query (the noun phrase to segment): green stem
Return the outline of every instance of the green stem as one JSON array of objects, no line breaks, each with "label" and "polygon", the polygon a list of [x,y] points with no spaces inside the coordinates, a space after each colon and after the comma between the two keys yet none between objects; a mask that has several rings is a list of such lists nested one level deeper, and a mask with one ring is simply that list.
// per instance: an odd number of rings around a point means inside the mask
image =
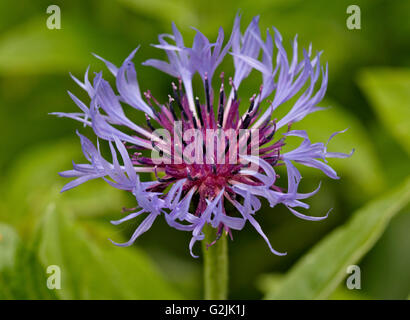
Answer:
[{"label": "green stem", "polygon": [[207,244],[209,244],[216,239],[216,230],[207,224],[203,230],[206,238],[202,242],[203,255],[204,261],[204,278],[205,300],[223,300],[227,299],[228,287],[228,256],[227,235],[223,234],[215,244],[207,248]]}]

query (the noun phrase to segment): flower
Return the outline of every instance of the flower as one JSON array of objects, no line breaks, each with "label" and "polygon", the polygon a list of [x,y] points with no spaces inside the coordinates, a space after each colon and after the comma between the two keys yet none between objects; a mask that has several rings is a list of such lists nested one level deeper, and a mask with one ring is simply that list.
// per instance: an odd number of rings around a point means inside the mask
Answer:
[{"label": "flower", "polygon": [[[87,92],[91,103],[86,105],[71,93],[68,94],[82,111],[77,113],[52,113],[58,116],[72,118],[92,128],[98,139],[97,147],[88,138],[77,132],[87,164],[73,164],[73,169],[59,173],[64,177],[75,178],[61,189],[66,191],[92,179],[101,178],[114,187],[132,192],[136,199],[138,209],[112,224],[118,224],[141,215],[146,216],[127,243],[115,243],[120,246],[129,246],[143,233],[147,231],[161,215],[172,228],[193,233],[189,246],[192,257],[194,243],[204,239],[203,227],[208,224],[217,230],[217,239],[225,232],[232,236],[232,230],[241,230],[248,221],[266,241],[271,251],[278,255],[287,254],[275,251],[254,216],[261,207],[260,198],[265,198],[272,208],[281,203],[300,219],[319,221],[328,216],[314,217],[300,213],[296,208],[308,209],[309,205],[301,201],[314,195],[321,187],[309,193],[298,192],[301,176],[294,163],[317,168],[333,180],[339,177],[327,162],[327,158],[345,158],[353,154],[327,152],[327,144],[311,142],[305,130],[291,130],[291,125],[309,114],[321,109],[317,104],[323,99],[327,86],[328,68],[320,65],[320,52],[313,56],[311,46],[299,60],[296,36],[290,62],[282,43],[282,37],[276,29],[268,30],[264,41],[259,29],[259,17],[254,17],[243,35],[240,29],[240,16],[236,16],[230,37],[224,45],[224,30],[220,29],[215,43],[211,43],[201,32],[197,31],[191,47],[186,46],[177,26],[172,25],[173,34],[161,34],[155,47],[165,51],[169,61],[150,59],[144,63],[176,78],[177,82],[172,84],[168,103],[159,103],[149,91],[141,93],[133,60],[138,48],[133,51],[119,68],[99,56],[116,79],[117,94],[102,76],[102,72],[96,74],[91,84],[87,69],[83,82],[72,76],[75,82]],[[262,85],[250,99],[249,105],[244,115],[239,113],[240,100],[238,94],[242,82],[254,70],[262,74]],[[222,72],[220,89],[215,93],[212,85],[215,72],[223,60],[232,57],[235,70],[229,81],[230,93],[226,95],[224,75]],[[144,113],[146,118],[146,126],[134,123],[124,112],[124,104]],[[285,164],[288,178],[286,189],[277,185],[278,176],[274,168]],[[290,152],[282,152],[285,141],[290,135],[302,139],[300,146]],[[285,116],[279,120],[273,119],[276,109],[293,98],[294,102]],[[108,161],[101,155],[100,140],[107,142],[113,158]],[[193,89],[192,78],[197,72],[201,78],[204,89]],[[207,132],[212,130],[218,132],[217,137],[224,137],[216,142]],[[151,173],[152,181],[141,181],[142,173]],[[168,133],[163,136],[157,134],[158,128]],[[205,94],[202,102],[194,93]],[[190,161],[175,161],[187,155]],[[207,145],[203,138],[196,140],[198,134],[206,137]],[[235,211],[226,211],[228,203]],[[228,131],[235,140],[227,139]],[[280,128],[286,129],[278,138]],[[185,135],[194,130],[187,140]],[[157,156],[147,157],[147,152]],[[195,143],[188,144],[193,137]]]}]

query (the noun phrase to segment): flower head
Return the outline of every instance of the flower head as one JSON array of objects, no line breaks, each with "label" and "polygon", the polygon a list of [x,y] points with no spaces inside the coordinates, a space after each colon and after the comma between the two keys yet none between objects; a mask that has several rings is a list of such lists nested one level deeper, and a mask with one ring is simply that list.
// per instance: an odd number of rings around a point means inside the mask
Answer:
[{"label": "flower head", "polygon": [[[173,23],[173,34],[161,34],[155,47],[165,51],[169,61],[150,59],[142,64],[154,67],[176,78],[170,87],[169,100],[164,103],[158,102],[148,90],[142,95],[132,60],[138,49],[133,51],[119,68],[99,56],[116,79],[117,94],[99,72],[90,83],[87,69],[83,82],[72,77],[88,94],[91,100],[88,106],[69,92],[70,96],[82,111],[77,113],[53,113],[59,116],[75,119],[92,128],[99,141],[106,141],[113,156],[108,160],[102,156],[99,145],[95,146],[88,138],[78,133],[87,164],[73,164],[73,169],[59,173],[62,177],[76,178],[63,187],[65,191],[92,179],[101,178],[114,187],[132,192],[136,199],[138,209],[112,224],[118,224],[141,215],[146,215],[128,242],[116,245],[129,246],[157,220],[161,215],[172,228],[193,233],[189,246],[192,257],[195,242],[204,239],[203,228],[207,223],[217,230],[217,239],[224,231],[232,236],[232,230],[241,230],[248,221],[266,241],[271,251],[278,255],[286,254],[275,251],[255,218],[255,214],[261,207],[261,198],[265,198],[272,208],[281,203],[299,218],[315,221],[328,217],[313,217],[300,213],[296,208],[310,208],[303,201],[316,193],[320,186],[310,194],[298,192],[301,176],[294,164],[298,163],[318,169],[334,180],[339,178],[327,162],[327,158],[345,158],[352,154],[328,152],[326,143],[311,143],[306,132],[301,130],[291,130],[291,125],[311,113],[321,109],[318,104],[325,95],[329,70],[320,66],[320,53],[313,56],[311,46],[299,59],[296,36],[293,45],[293,51],[290,61],[282,43],[282,37],[276,29],[268,30],[264,41],[258,26],[259,18],[255,17],[242,35],[240,28],[240,17],[237,16],[229,39],[224,42],[224,31],[220,29],[215,43],[211,42],[198,30],[191,48],[185,45],[182,35]],[[253,69],[262,74],[262,84],[249,99],[244,114],[239,113],[240,101],[239,97],[240,85]],[[226,82],[222,72],[218,89],[214,91],[213,78],[217,68],[223,60],[233,58],[235,72]],[[146,125],[136,124],[124,112],[125,104],[145,114]],[[287,188],[278,187],[275,167],[285,164],[287,175]],[[299,147],[285,154],[282,149],[288,136],[299,137],[302,141]],[[294,102],[286,115],[277,121],[274,117],[276,109],[293,98]],[[193,88],[192,79],[197,72],[202,78],[203,88]],[[151,173],[151,181],[141,181],[142,173]],[[283,127],[287,130],[279,136],[278,130]],[[234,211],[225,210],[228,204]]]}]

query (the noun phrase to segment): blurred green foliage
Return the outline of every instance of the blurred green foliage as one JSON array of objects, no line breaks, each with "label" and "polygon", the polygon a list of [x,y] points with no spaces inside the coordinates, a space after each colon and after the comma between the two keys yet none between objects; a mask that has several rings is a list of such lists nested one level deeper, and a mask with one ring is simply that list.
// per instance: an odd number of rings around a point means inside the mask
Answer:
[{"label": "blurred green foliage", "polygon": [[[93,51],[118,65],[140,43],[141,48],[135,60],[142,90],[150,89],[160,99],[166,99],[171,79],[150,68],[140,66],[140,62],[152,57],[161,57],[161,52],[149,45],[157,41],[157,34],[170,31],[171,21],[175,21],[189,42],[194,34],[193,25],[215,40],[219,26],[230,32],[235,14],[241,9],[243,26],[255,15],[260,14],[262,30],[273,25],[280,30],[287,45],[297,33],[301,48],[312,42],[314,50],[323,50],[323,60],[329,62],[329,89],[322,106],[331,108],[311,115],[294,127],[308,130],[313,141],[326,141],[332,132],[348,128],[347,132],[333,139],[328,149],[346,152],[357,149],[352,159],[330,161],[343,179],[333,182],[314,170],[304,170],[303,186],[308,192],[322,180],[322,191],[311,200],[312,213],[319,215],[333,206],[333,211],[327,220],[320,222],[300,221],[282,208],[270,209],[267,205],[256,215],[275,248],[289,253],[285,258],[271,255],[264,242],[250,226],[234,234],[235,241],[229,243],[230,267],[230,297],[251,299],[266,297],[352,299],[406,299],[410,292],[409,187],[410,120],[410,1],[356,0],[362,11],[362,30],[346,29],[346,9],[350,1],[255,0],[199,1],[127,0],[53,1],[62,11],[62,30],[47,30],[46,25],[48,1],[2,0],[0,7],[0,164],[0,299],[159,299],[200,298],[202,294],[201,260],[191,259],[188,250],[189,235],[170,228],[160,220],[130,248],[116,248],[106,238],[120,241],[128,238],[139,221],[112,228],[108,222],[121,216],[121,207],[135,207],[132,197],[99,181],[93,181],[62,195],[58,193],[65,181],[56,174],[70,167],[72,159],[79,163],[83,160],[75,129],[90,133],[73,121],[49,117],[48,112],[77,110],[65,91],[71,91],[86,102],[86,96],[69,77],[69,71],[80,78],[89,64],[92,71],[106,70],[102,63],[91,56]],[[344,286],[346,264],[356,263],[362,268],[362,290],[352,292]],[[56,264],[62,268],[62,290],[47,290],[47,266]],[[239,93],[245,98],[258,88],[260,77],[254,73]],[[226,64],[222,67],[227,73],[232,72],[232,65]],[[132,120],[144,120],[137,113]]]},{"label": "blurred green foliage", "polygon": [[[410,177],[406,182],[391,194],[371,202],[362,209],[354,213],[352,217],[345,225],[338,228],[319,243],[294,266],[282,280],[279,287],[274,286],[271,290],[267,290],[266,299],[324,299],[329,297],[336,287],[344,277],[349,266],[354,264],[373,246],[385,229],[391,218],[401,210],[408,203],[410,196]],[[319,266],[326,266],[324,269]]]}]

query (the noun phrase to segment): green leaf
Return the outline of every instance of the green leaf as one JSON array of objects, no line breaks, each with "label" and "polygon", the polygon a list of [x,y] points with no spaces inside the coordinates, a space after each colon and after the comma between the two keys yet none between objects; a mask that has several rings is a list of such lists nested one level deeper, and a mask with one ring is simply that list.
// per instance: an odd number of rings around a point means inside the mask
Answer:
[{"label": "green leaf", "polygon": [[[267,293],[268,292],[273,293],[279,290],[285,278],[285,274],[264,274],[260,276],[257,282],[257,285],[260,291]],[[339,286],[329,297],[330,300],[368,300],[369,297],[356,290],[349,290],[341,286]]]},{"label": "green leaf", "polygon": [[0,299],[56,299],[54,292],[49,290],[46,286],[46,278],[45,274],[46,270],[42,267],[33,251],[24,246],[16,232],[12,227],[5,224],[0,224]]},{"label": "green leaf", "polygon": [[[75,222],[71,216],[60,207],[50,204],[38,233],[39,239],[39,257],[44,266],[55,265],[60,267],[62,276],[61,289],[56,292],[59,298],[64,299],[177,299],[181,298],[180,294],[176,291],[165,281],[149,258],[136,247],[122,248],[113,245],[107,238],[113,236],[115,231],[111,228],[103,228],[95,223],[82,224]],[[118,234],[114,237],[118,239]]]},{"label": "green leaf", "polygon": [[265,293],[270,292],[272,293],[278,290],[282,284],[282,283],[284,279],[284,275],[279,273],[272,273],[270,274],[262,274],[262,275],[258,277],[256,285],[260,291]]},{"label": "green leaf", "polygon": [[0,224],[0,271],[6,268],[12,267],[14,263],[15,258],[15,254],[17,250],[20,241],[18,236],[14,230],[9,226],[4,224]]},{"label": "green leaf", "polygon": [[[5,290],[0,295],[12,299],[16,298],[27,299],[54,298],[72,299],[76,298],[93,299],[103,298],[108,299],[157,299],[180,298],[179,293],[165,281],[152,262],[143,252],[134,247],[128,248],[118,248],[108,241],[109,237],[121,238],[122,229],[111,227],[107,218],[101,226],[89,219],[104,214],[114,216],[114,212],[119,212],[123,206],[127,206],[126,193],[111,187],[103,181],[92,181],[64,194],[59,193],[62,186],[68,181],[58,176],[57,172],[70,168],[72,159],[79,163],[83,160],[78,142],[64,141],[53,144],[37,147],[26,152],[25,157],[16,163],[9,175],[9,186],[5,189],[6,195],[0,215],[2,219],[12,222],[24,237],[24,243],[30,243],[30,250],[16,244],[12,246],[14,238],[3,232],[3,243],[7,238],[8,251],[0,247],[0,266],[10,260],[12,249],[17,246],[20,253],[16,262],[1,277],[7,285],[2,286]],[[62,268],[62,290],[48,290],[46,286],[46,270],[48,265],[58,265]]]},{"label": "green leaf", "polygon": [[279,289],[267,293],[265,299],[323,299],[328,297],[346,275],[346,268],[350,265],[356,263],[374,244],[386,228],[391,218],[401,210],[410,201],[410,177],[401,186],[379,199],[373,201],[357,211],[347,223],[337,229],[320,242],[293,267],[285,277]]},{"label": "green leaf", "polygon": [[399,143],[410,153],[410,69],[386,69],[378,68],[376,69],[368,69],[361,72],[359,79],[359,83],[362,89],[370,101],[380,120],[386,127],[396,138]]},{"label": "green leaf", "polygon": [[342,287],[339,287],[330,295],[329,300],[368,300],[371,298],[366,295],[365,295],[359,290],[352,289],[352,290],[347,289]]}]

